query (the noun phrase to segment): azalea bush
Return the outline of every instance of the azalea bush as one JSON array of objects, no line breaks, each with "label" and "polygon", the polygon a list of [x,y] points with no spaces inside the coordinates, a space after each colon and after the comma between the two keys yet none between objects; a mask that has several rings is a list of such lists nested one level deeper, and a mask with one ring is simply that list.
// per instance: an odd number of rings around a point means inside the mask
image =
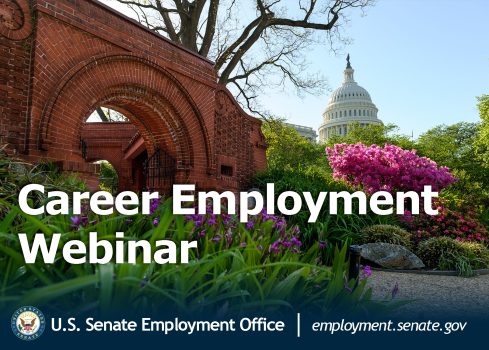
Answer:
[{"label": "azalea bush", "polygon": [[435,237],[449,237],[461,241],[465,241],[481,243],[486,245],[489,244],[489,233],[486,228],[479,220],[478,215],[475,211],[468,209],[463,212],[450,209],[446,206],[442,200],[439,200],[437,204],[438,215],[432,216],[422,212],[418,215],[412,215],[408,211],[401,218],[402,221],[413,235],[414,241],[418,243],[423,240]]},{"label": "azalea bush", "polygon": [[399,147],[387,144],[383,147],[375,145],[367,146],[358,142],[358,144],[337,144],[332,148],[327,148],[326,153],[335,179],[341,180],[353,187],[362,189],[369,194],[381,190],[390,192],[401,191],[414,191],[421,192],[425,185],[431,185],[434,191],[438,191],[455,182],[456,178],[452,175],[446,167],[440,167],[433,161],[425,157],[419,157],[414,150],[404,150]]}]

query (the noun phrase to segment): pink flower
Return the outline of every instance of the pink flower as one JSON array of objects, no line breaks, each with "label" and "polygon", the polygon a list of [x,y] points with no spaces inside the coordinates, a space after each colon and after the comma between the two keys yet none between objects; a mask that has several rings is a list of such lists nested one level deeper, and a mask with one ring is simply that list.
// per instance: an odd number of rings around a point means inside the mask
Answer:
[{"label": "pink flower", "polygon": [[333,176],[337,179],[345,182],[354,187],[360,187],[368,193],[372,193],[380,190],[393,191],[414,191],[421,192],[425,185],[431,185],[434,191],[438,191],[457,180],[446,167],[440,167],[433,161],[425,157],[419,157],[414,150],[404,150],[396,146],[387,144],[383,148],[376,145],[368,146],[359,143],[350,145],[344,144],[337,144],[326,150],[328,160],[333,170]]}]

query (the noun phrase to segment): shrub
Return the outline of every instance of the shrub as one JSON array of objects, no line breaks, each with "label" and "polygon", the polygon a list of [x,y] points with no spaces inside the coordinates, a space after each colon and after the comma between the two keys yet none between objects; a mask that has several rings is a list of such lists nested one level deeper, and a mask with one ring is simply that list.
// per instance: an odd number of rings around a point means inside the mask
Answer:
[{"label": "shrub", "polygon": [[118,186],[118,175],[113,165],[103,160],[100,164],[99,187],[103,190],[113,193],[117,192]]},{"label": "shrub", "polygon": [[420,243],[417,254],[427,267],[438,268],[442,270],[457,270],[462,275],[469,276],[473,274],[473,269],[485,268],[489,267],[489,250],[481,244],[470,242],[461,242],[448,237],[434,237]]},{"label": "shrub", "polygon": [[[358,239],[358,235],[364,227],[376,224],[393,224],[398,220],[393,216],[380,216],[370,212],[366,215],[354,214],[358,212],[357,201],[353,201],[352,215],[343,215],[341,206],[339,206],[337,215],[331,215],[326,202],[322,208],[315,223],[309,223],[308,219],[310,214],[305,205],[297,215],[286,217],[288,224],[300,226],[301,232],[301,239],[306,249],[318,244],[323,253],[323,263],[329,263],[335,246],[340,245],[350,240]],[[274,169],[255,175],[254,186],[265,192],[267,183],[275,183],[275,193],[280,193],[285,191],[310,192],[313,197],[317,197],[321,191],[352,191],[352,189],[343,183],[334,180],[330,174],[323,170],[310,167],[306,170],[282,170]],[[290,203],[285,204],[290,208]]]},{"label": "shrub", "polygon": [[369,194],[381,190],[392,192],[397,191],[422,191],[425,185],[431,185],[434,191],[438,191],[456,181],[446,167],[440,167],[433,161],[425,157],[418,157],[415,150],[408,151],[396,146],[387,144],[383,148],[376,145],[368,146],[359,143],[350,145],[344,144],[337,144],[332,148],[327,148],[328,159],[333,172],[333,177],[355,187],[360,187]]},{"label": "shrub", "polygon": [[[74,174],[67,175],[60,172],[58,168],[55,164],[47,162],[34,165],[9,157],[0,148],[0,198],[9,203],[16,204],[18,195],[21,189],[25,186],[32,183],[45,185],[45,192],[57,190],[66,192],[83,191],[87,190],[87,185]],[[30,194],[29,198],[32,202],[31,206],[41,206],[47,200],[46,195],[36,191]],[[9,211],[4,205],[0,204],[0,218]]]},{"label": "shrub", "polygon": [[411,234],[405,230],[400,227],[392,225],[373,225],[367,227],[362,230],[360,240],[361,243],[371,243],[380,242],[401,245],[409,249],[411,248]]},{"label": "shrub", "polygon": [[437,208],[440,214],[432,216],[422,212],[418,215],[412,215],[408,212],[400,219],[407,226],[408,230],[412,232],[414,240],[417,243],[426,239],[434,237],[449,237],[461,241],[467,241],[485,244],[489,243],[489,233],[484,225],[479,222],[477,214],[473,210],[468,210],[461,212],[449,209],[440,201]]}]

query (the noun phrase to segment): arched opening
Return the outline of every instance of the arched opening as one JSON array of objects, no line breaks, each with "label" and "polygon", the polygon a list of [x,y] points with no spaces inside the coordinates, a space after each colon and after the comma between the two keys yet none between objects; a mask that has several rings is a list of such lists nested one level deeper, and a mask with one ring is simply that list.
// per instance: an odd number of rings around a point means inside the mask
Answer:
[{"label": "arched opening", "polygon": [[100,189],[114,194],[118,192],[119,177],[118,176],[117,171],[113,165],[109,161],[105,160],[101,160],[95,162],[100,168],[98,180]]},{"label": "arched opening", "polygon": [[[209,125],[213,126],[211,116],[213,105],[208,103],[200,110],[187,90],[177,78],[165,69],[148,60],[130,55],[101,55],[80,63],[67,72],[40,112],[33,134],[37,153],[44,158],[59,160],[64,171],[76,172],[90,178],[94,178],[94,161],[108,159],[115,167],[119,175],[119,191],[126,190],[138,191],[146,189],[169,192],[170,182],[191,183],[207,188],[216,188],[216,162],[212,149],[207,120],[211,118]],[[124,115],[130,121],[87,123],[87,119],[100,108],[106,108]],[[134,136],[129,143],[114,129],[132,127]],[[123,148],[121,138],[126,142]]]},{"label": "arched opening", "polygon": [[175,147],[166,140],[158,143],[156,147],[153,140],[148,138],[139,121],[143,117],[138,117],[130,111],[118,106],[98,106],[84,121],[81,128],[81,138],[82,158],[87,162],[97,164],[99,169],[98,186],[102,189],[114,192],[126,190],[138,191],[151,189],[169,193],[175,180],[176,168],[175,157],[169,153],[175,151]]}]

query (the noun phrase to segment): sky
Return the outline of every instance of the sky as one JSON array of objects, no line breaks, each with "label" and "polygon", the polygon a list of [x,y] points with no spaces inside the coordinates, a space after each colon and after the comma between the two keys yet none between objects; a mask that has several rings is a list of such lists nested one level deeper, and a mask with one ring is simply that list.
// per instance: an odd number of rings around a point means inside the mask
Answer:
[{"label": "sky", "polygon": [[[320,96],[307,95],[301,99],[293,91],[272,93],[262,98],[262,104],[276,115],[286,118],[288,122],[309,126],[317,129],[322,121],[322,113],[326,107],[330,93],[342,83],[347,53],[350,53],[352,66],[355,70],[355,81],[368,90],[379,111],[378,116],[384,123],[393,123],[399,126],[401,132],[415,137],[439,124],[452,124],[463,121],[474,122],[479,120],[476,97],[489,92],[489,0],[377,0],[375,6],[368,8],[364,16],[358,11],[350,13],[350,22],[345,25],[345,33],[352,42],[334,54],[327,46],[318,46],[308,54],[311,71],[316,71],[327,78],[328,85]],[[114,0],[104,0],[108,4],[114,6]]]}]

